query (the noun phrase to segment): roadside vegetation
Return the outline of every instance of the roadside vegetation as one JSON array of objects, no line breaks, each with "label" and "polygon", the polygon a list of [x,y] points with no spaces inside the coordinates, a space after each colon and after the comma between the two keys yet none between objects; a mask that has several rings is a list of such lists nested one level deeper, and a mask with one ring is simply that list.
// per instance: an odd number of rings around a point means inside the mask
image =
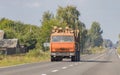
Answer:
[{"label": "roadside vegetation", "polygon": [[8,66],[21,64],[32,63],[46,61],[48,61],[50,58],[48,50],[47,52],[43,52],[39,50],[31,50],[29,53],[25,54],[18,54],[12,55],[8,55],[4,56],[6,55],[1,55],[0,58],[0,67],[4,66]]},{"label": "roadside vegetation", "polygon": [[120,56],[120,34],[118,35],[119,41],[117,41],[116,46],[117,51]]},{"label": "roadside vegetation", "polygon": [[100,53],[104,53],[106,49],[102,47],[93,47],[95,48],[90,48],[90,52],[93,54]]},{"label": "roadside vegetation", "polygon": [[120,56],[120,47],[117,48],[117,52]]},{"label": "roadside vegetation", "polygon": [[41,24],[40,26],[38,25],[25,24],[19,21],[14,21],[6,18],[2,18],[0,21],[0,30],[4,30],[5,31],[5,35],[4,37],[5,39],[9,39],[18,38],[20,45],[25,45],[23,46],[27,47],[28,52],[23,54],[9,55],[1,55],[0,58],[0,66],[3,66],[12,65],[26,63],[37,62],[49,60],[50,56],[49,55],[49,49],[46,49],[43,44],[46,42],[50,42],[50,36],[53,26],[63,27],[68,26],[74,29],[77,25],[80,30],[80,37],[81,42],[80,46],[81,48],[81,52],[83,53],[85,49],[89,49],[91,53],[100,53],[104,51],[103,44],[104,41],[102,35],[103,32],[100,26],[100,23],[96,21],[92,22],[91,27],[90,29],[86,29],[86,27],[85,25],[79,18],[81,14],[80,13],[75,6],[68,6],[66,7],[58,7],[58,8],[55,15],[49,11],[44,12],[41,20]]}]

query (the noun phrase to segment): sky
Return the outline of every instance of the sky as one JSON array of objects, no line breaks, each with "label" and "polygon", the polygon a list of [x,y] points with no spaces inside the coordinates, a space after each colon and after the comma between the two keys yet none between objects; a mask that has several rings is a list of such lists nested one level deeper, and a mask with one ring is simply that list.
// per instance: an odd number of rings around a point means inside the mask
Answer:
[{"label": "sky", "polygon": [[111,39],[115,44],[117,40],[118,42],[118,36],[120,32],[120,0],[0,0],[0,18],[4,18],[3,17],[13,20],[18,21],[20,21],[24,23],[36,25],[40,26],[41,25],[40,21],[42,18],[43,13],[46,11],[50,11],[50,12],[55,14],[58,7],[58,6],[62,6],[64,7],[68,5],[71,5],[76,6],[79,11],[80,11],[81,15],[79,18],[83,23],[85,23],[87,29],[89,29],[90,28],[93,21],[95,21],[99,22],[103,31],[103,35],[102,33],[104,39]]}]

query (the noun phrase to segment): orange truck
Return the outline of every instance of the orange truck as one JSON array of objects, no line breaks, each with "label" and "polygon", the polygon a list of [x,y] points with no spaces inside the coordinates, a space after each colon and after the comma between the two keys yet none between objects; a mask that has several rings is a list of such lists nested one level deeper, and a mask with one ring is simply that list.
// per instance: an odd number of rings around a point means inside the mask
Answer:
[{"label": "orange truck", "polygon": [[78,29],[72,30],[71,28],[67,27],[65,29],[59,28],[55,26],[52,31],[52,32],[50,40],[50,45],[51,57],[51,61],[62,61],[63,58],[71,58],[71,61],[80,61],[80,33]]}]

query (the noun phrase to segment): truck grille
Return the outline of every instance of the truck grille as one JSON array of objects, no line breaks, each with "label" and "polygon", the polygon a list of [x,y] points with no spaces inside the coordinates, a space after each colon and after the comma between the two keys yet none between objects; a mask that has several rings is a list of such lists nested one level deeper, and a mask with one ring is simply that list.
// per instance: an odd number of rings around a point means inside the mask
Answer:
[{"label": "truck grille", "polygon": [[68,48],[59,48],[55,50],[59,51],[68,51],[70,49]]}]

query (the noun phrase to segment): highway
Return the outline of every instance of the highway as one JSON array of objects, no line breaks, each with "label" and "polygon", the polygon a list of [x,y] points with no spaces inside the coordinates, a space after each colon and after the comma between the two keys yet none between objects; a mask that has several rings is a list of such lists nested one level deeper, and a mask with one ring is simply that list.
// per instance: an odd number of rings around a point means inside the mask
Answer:
[{"label": "highway", "polygon": [[81,57],[81,61],[79,62],[70,62],[70,60],[64,60],[60,62],[53,62],[47,61],[49,62],[44,62],[29,64],[22,65],[10,67],[2,68],[0,68],[0,75],[120,75],[120,58],[119,58],[117,53],[116,50],[112,49],[109,50],[102,54],[98,54],[86,55]]}]

